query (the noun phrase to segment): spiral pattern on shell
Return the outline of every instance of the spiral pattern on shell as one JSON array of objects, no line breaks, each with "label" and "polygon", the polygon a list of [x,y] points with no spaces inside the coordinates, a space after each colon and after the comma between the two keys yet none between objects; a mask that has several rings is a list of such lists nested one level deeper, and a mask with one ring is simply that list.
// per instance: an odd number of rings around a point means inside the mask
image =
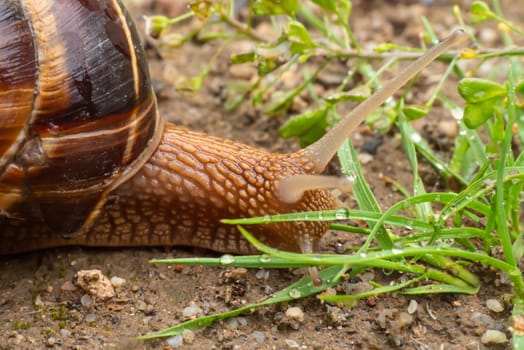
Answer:
[{"label": "spiral pattern on shell", "polygon": [[144,60],[144,53],[136,30],[128,14],[118,0],[4,0],[0,6],[0,213],[13,218],[32,218],[63,234],[70,234],[89,224],[101,208],[109,191],[132,176],[151,155],[159,141],[162,126],[151,87],[147,65],[138,63]]}]

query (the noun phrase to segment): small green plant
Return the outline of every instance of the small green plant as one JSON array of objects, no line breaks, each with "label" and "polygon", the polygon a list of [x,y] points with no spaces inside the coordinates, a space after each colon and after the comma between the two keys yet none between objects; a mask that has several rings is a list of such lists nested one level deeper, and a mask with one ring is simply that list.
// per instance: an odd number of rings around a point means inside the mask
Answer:
[{"label": "small green plant", "polygon": [[13,330],[17,331],[22,330],[26,330],[32,327],[32,323],[28,321],[24,321],[16,320],[13,323]]},{"label": "small green plant", "polygon": [[[524,316],[524,281],[518,262],[524,254],[523,233],[521,224],[524,180],[524,152],[520,151],[524,138],[524,115],[521,108],[524,84],[521,60],[523,49],[486,50],[471,36],[478,48],[444,55],[441,59],[448,62],[448,68],[428,102],[423,105],[406,105],[404,97],[389,102],[368,119],[371,126],[384,130],[398,128],[407,160],[413,172],[412,192],[399,187],[406,197],[383,211],[363,176],[355,149],[348,140],[338,152],[343,174],[355,179],[353,195],[360,206],[358,210],[341,209],[332,211],[285,214],[271,217],[230,220],[263,255],[234,257],[157,260],[151,262],[258,268],[281,268],[321,266],[322,286],[315,286],[309,276],[304,278],[266,300],[227,313],[200,318],[141,338],[165,337],[180,334],[183,330],[206,327],[217,319],[227,318],[257,307],[315,294],[338,283],[342,276],[352,276],[372,267],[402,272],[409,279],[393,285],[375,284],[372,291],[354,295],[319,296],[323,299],[352,305],[361,298],[394,291],[400,294],[475,293],[482,287],[478,278],[467,268],[474,263],[495,269],[507,275],[513,286],[514,348],[523,348],[524,340],[521,324]],[[374,53],[362,51],[347,23],[351,13],[351,1],[311,1],[316,11],[295,1],[260,1],[251,2],[247,24],[237,22],[232,14],[233,4],[226,2],[195,1],[191,12],[180,20],[195,14],[204,19],[201,29],[181,39],[178,44],[196,36],[202,40],[222,39],[225,44],[240,37],[253,39],[253,50],[233,55],[232,64],[256,63],[259,75],[254,83],[235,88],[237,99],[229,100],[227,107],[235,108],[248,97],[266,113],[276,114],[287,110],[295,97],[304,92],[309,93],[314,104],[310,109],[290,118],[281,129],[282,137],[298,137],[304,145],[319,139],[327,127],[338,119],[337,104],[343,101],[362,101],[380,82],[380,75],[398,60],[416,58],[424,49],[407,49],[383,42]],[[349,247],[350,255],[306,255],[279,251],[263,245],[249,234],[248,225],[290,220],[313,221],[331,221],[333,229],[365,235],[365,243],[359,247]],[[449,161],[442,160],[413,127],[411,121],[425,117],[437,100],[454,116],[459,129]],[[514,35],[523,38],[524,30],[504,19],[498,0],[493,0],[491,6],[481,1],[473,2],[467,22],[458,8],[453,11],[458,23],[472,33],[475,26],[487,21],[495,21],[506,45],[511,46]],[[334,95],[319,97],[310,86],[320,72],[335,60],[355,60],[355,68],[342,78]],[[418,171],[420,159],[432,165],[443,178],[454,181],[459,189],[428,193]],[[303,74],[302,83],[268,100],[261,98],[291,66],[299,66]],[[254,18],[266,17],[274,23],[275,14],[285,19],[275,29],[279,35],[273,41],[262,37],[250,26]],[[495,82],[492,76],[472,77],[482,65],[493,60],[503,61],[508,68],[506,76]],[[464,100],[464,108],[441,94],[443,83],[453,74],[460,79],[457,89]],[[335,223],[346,219],[363,220],[369,224],[365,229]],[[159,33],[177,19],[149,20]],[[209,70],[207,66],[203,73],[184,86],[200,87]],[[477,65],[466,73],[456,64],[460,60],[469,60]],[[360,86],[350,86],[357,71],[368,79]],[[426,40],[435,41],[435,36],[429,23],[424,20]],[[386,61],[377,72],[367,63],[369,59]],[[502,255],[492,256],[493,247],[502,247]],[[214,31],[217,25],[229,30]]]}]

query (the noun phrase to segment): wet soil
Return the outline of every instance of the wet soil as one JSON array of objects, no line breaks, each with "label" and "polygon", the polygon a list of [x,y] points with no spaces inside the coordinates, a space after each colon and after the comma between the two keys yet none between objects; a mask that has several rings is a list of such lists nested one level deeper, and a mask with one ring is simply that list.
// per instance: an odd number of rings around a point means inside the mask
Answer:
[{"label": "wet soil", "polygon": [[[134,337],[179,323],[192,315],[222,312],[263,299],[300,278],[303,271],[281,270],[258,270],[150,265],[147,260],[167,257],[218,256],[212,252],[190,248],[94,249],[75,247],[0,258],[0,349],[170,349],[176,340],[136,341]],[[185,334],[182,348],[205,349],[507,349],[510,344],[484,345],[480,339],[487,329],[498,330],[510,338],[508,294],[512,292],[504,276],[480,266],[472,266],[483,282],[479,293],[472,296],[459,295],[409,296],[390,294],[361,300],[355,307],[326,304],[313,297],[302,299],[289,304],[265,307],[230,321],[218,322],[206,329]],[[198,74],[216,51],[216,46],[190,43],[167,59],[158,60],[151,49],[151,68],[163,115],[178,124],[278,152],[287,152],[300,148],[296,141],[278,139],[277,130],[287,116],[272,119],[246,103],[234,112],[228,112],[223,107],[227,94],[227,83],[233,80],[249,80],[253,70],[241,71],[229,67],[226,50],[198,93],[178,93],[173,87],[179,80]],[[439,36],[444,36],[455,24],[451,1],[362,1],[353,1],[352,27],[358,40],[371,48],[375,43],[389,41],[416,47],[423,28],[420,16],[427,16]],[[359,152],[365,156],[364,173],[383,209],[403,198],[387,179],[397,181],[407,188],[411,188],[411,171],[401,148],[397,129],[380,136],[363,125],[352,137]],[[437,106],[428,117],[414,124],[444,159],[453,145],[452,118],[446,110]],[[76,273],[88,269],[100,269],[106,276],[125,279],[125,283],[115,278],[116,295],[104,301],[89,297],[71,282]],[[413,101],[426,101],[445,66],[437,63],[423,75],[407,98]],[[336,289],[341,293],[373,280],[383,284],[401,281],[403,276],[375,270],[347,281]],[[330,231],[323,241],[323,250],[333,252],[342,244],[358,245],[362,237]],[[421,171],[428,191],[446,189],[447,185],[432,168],[421,162]],[[524,17],[517,9],[519,1],[501,1],[509,18],[522,24]],[[292,307],[299,307],[304,321],[285,321],[285,313]],[[137,15],[150,12],[150,1],[135,1],[132,10]],[[497,299],[505,308],[496,313],[485,306],[488,299]],[[371,144],[377,153],[371,156],[362,149]],[[450,98],[457,98],[451,83],[446,92]],[[493,46],[499,40],[495,31],[495,37],[485,34],[485,40],[493,40]],[[337,163],[333,162],[329,172],[337,173]],[[345,199],[348,205],[355,206],[349,194]],[[460,5],[467,9],[471,1],[461,1]],[[240,50],[243,43],[239,42],[231,51]],[[297,110],[307,109],[307,104],[296,106]],[[340,72],[341,66],[331,68]]]}]

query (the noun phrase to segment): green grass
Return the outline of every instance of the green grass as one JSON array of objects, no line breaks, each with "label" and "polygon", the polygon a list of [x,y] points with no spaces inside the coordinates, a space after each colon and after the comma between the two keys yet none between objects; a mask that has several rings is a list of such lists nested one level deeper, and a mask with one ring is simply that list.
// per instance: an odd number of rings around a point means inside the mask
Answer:
[{"label": "green grass", "polygon": [[[402,137],[402,146],[413,177],[410,191],[400,187],[405,198],[383,211],[363,175],[355,149],[349,141],[340,148],[338,155],[344,175],[355,178],[353,193],[360,209],[288,214],[224,221],[238,226],[242,234],[264,255],[157,260],[151,263],[258,268],[289,268],[321,266],[322,286],[314,286],[310,277],[305,277],[263,301],[233,311],[201,318],[140,337],[144,339],[173,336],[187,329],[203,328],[220,319],[228,318],[261,306],[316,295],[326,288],[336,285],[345,274],[352,276],[368,269],[376,268],[402,272],[409,278],[401,283],[385,286],[372,282],[373,291],[352,295],[318,295],[321,299],[353,305],[360,299],[373,295],[395,292],[401,295],[452,293],[476,294],[483,285],[469,269],[472,264],[506,273],[512,284],[513,317],[524,316],[524,280],[517,262],[524,253],[523,234],[521,225],[524,178],[524,153],[519,153],[524,139],[524,119],[521,96],[524,91],[522,61],[523,49],[465,50],[459,58],[454,52],[440,58],[450,64],[430,99],[424,106],[406,105],[404,97],[390,100],[369,119],[370,126],[383,131],[396,127]],[[231,109],[236,107],[249,96],[253,104],[270,114],[284,113],[297,95],[307,92],[314,103],[310,110],[295,116],[282,127],[281,135],[300,138],[303,145],[313,142],[321,136],[325,128],[339,118],[335,106],[342,101],[358,101],[368,96],[371,90],[381,85],[380,74],[398,61],[417,57],[421,51],[398,47],[387,43],[380,44],[381,52],[363,52],[346,22],[351,14],[351,1],[311,1],[321,7],[321,17],[293,1],[253,1],[248,23],[233,22],[230,5],[214,5],[197,14],[208,19],[199,31],[189,35],[217,39],[213,34],[218,24],[231,29],[219,38],[226,41],[241,37],[257,42],[252,51],[232,56],[233,64],[256,63],[259,68],[259,78],[255,83],[235,87],[235,95],[243,97],[228,104]],[[348,247],[349,254],[298,254],[280,251],[263,245],[249,234],[249,225],[295,220],[331,222],[331,228],[364,236],[366,241],[359,247]],[[410,123],[415,119],[425,117],[437,100],[455,118],[459,129],[449,160],[441,159]],[[490,3],[474,2],[469,14],[464,14],[456,7],[453,12],[459,24],[472,33],[475,26],[485,22],[495,22],[507,47],[517,38],[522,41],[524,31],[506,20],[497,0]],[[311,84],[319,73],[336,59],[354,59],[356,68],[348,72],[333,96],[322,98],[316,96]],[[288,15],[279,40],[274,43],[258,36],[250,27],[253,16],[272,16],[277,13]],[[422,160],[433,167],[444,180],[454,181],[460,190],[428,193],[418,171]],[[260,98],[294,64],[303,69],[303,82],[269,101]],[[470,78],[482,65],[495,59],[498,66],[510,65],[505,80],[492,83],[495,70],[484,77]],[[453,76],[461,80],[457,88],[464,100],[461,104],[452,101],[441,92],[444,81]],[[348,91],[347,87],[356,73],[363,74],[367,82]],[[477,65],[472,71],[463,72],[457,63],[464,59],[474,60]],[[349,226],[337,222],[349,219],[367,221],[367,228]],[[436,39],[430,23],[424,19],[425,37],[429,41]],[[311,74],[304,65],[317,57],[324,57]],[[376,71],[362,59],[384,60],[383,66]],[[515,330],[513,340],[516,349],[524,343],[522,334]],[[204,71],[191,86],[200,88],[209,68]],[[494,247],[501,247],[503,255],[491,256]],[[275,53],[286,60],[282,63],[275,59]],[[265,79],[272,72],[272,80]]]}]

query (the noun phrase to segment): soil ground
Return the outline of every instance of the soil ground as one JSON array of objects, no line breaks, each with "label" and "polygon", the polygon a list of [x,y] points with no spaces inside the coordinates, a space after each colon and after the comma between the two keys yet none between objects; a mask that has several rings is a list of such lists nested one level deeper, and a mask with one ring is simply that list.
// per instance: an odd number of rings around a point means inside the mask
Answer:
[{"label": "soil ground", "polygon": [[[93,249],[73,247],[0,258],[0,349],[170,349],[175,340],[136,341],[133,337],[182,322],[187,306],[194,305],[206,314],[217,313],[260,300],[300,278],[302,272],[287,270],[263,271],[219,268],[154,266],[147,262],[153,258],[201,256],[216,256],[216,253],[191,248]],[[501,330],[509,338],[509,306],[505,301],[511,290],[504,277],[480,267],[472,267],[482,279],[482,286],[477,296],[447,295],[409,297],[392,294],[363,300],[351,308],[323,303],[314,297],[298,300],[290,304],[263,308],[230,321],[218,322],[206,329],[187,334],[182,348],[203,349],[447,349],[506,349],[511,345],[482,345],[480,338],[487,329]],[[169,119],[181,125],[277,152],[298,150],[298,142],[278,139],[277,132],[284,119],[269,118],[246,103],[235,112],[226,112],[223,107],[226,83],[232,79],[249,78],[250,71],[240,72],[230,68],[224,53],[199,92],[194,94],[176,92],[172,85],[178,78],[195,76],[217,51],[215,46],[189,43],[172,58],[161,61],[151,58],[151,69],[160,98],[160,110]],[[456,24],[452,12],[453,1],[353,1],[352,27],[358,40],[367,47],[385,41],[414,46],[418,44],[418,35],[423,29],[420,17],[426,15],[440,37]],[[379,141],[377,151],[364,166],[365,175],[382,207],[386,208],[402,197],[385,179],[385,175],[410,189],[411,172],[401,148],[397,132],[393,130],[382,137],[362,126],[353,136],[354,143],[363,155],[362,146]],[[72,285],[71,280],[77,271],[97,268],[110,277],[116,276],[126,280],[112,299],[102,301],[86,297],[84,292]],[[416,126],[444,158],[453,144],[453,132],[449,132],[449,123],[452,119],[444,109],[435,108],[429,117],[417,122]],[[424,73],[408,98],[424,102],[439,78],[437,74],[445,68],[441,63]],[[338,288],[342,292],[372,280],[385,284],[400,280],[402,276],[377,270],[348,281]],[[342,244],[358,244],[362,238],[330,231],[324,241],[324,251],[334,251]],[[421,169],[428,191],[445,189],[446,185],[430,167],[422,163]],[[522,25],[524,18],[519,0],[501,2],[509,18]],[[296,305],[304,312],[304,322],[283,322],[283,312]],[[136,2],[132,9],[137,17],[151,11],[151,1]],[[486,307],[487,299],[496,299],[505,306],[505,311],[495,313]],[[483,35],[488,44],[500,45],[495,30],[491,27]],[[419,305],[413,313],[406,313],[413,300]],[[460,7],[469,9],[470,1],[462,1]],[[449,96],[455,98],[454,87],[450,85]],[[335,161],[329,171],[337,173]],[[350,194],[346,203],[354,205]],[[241,50],[241,42],[232,51]]]}]

